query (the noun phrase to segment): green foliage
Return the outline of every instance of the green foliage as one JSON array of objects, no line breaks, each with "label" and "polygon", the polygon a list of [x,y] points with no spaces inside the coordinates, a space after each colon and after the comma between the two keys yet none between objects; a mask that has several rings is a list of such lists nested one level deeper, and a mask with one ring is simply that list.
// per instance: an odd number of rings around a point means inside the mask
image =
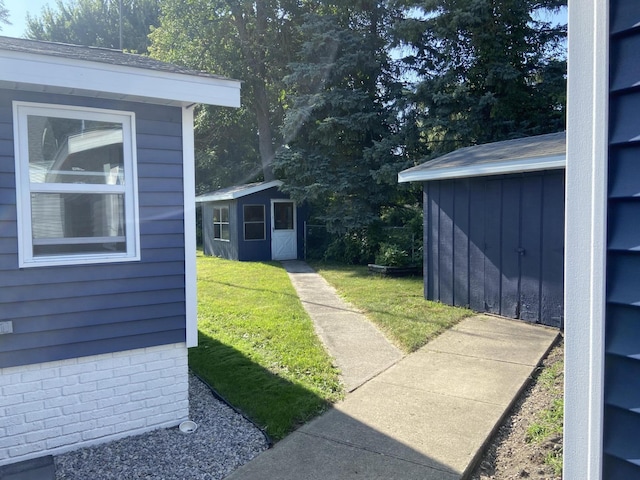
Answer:
[{"label": "green foliage", "polygon": [[285,183],[284,189],[297,201],[308,201],[314,208],[315,216],[331,233],[342,234],[363,228],[373,223],[379,216],[381,207],[393,201],[398,190],[396,174],[405,161],[396,149],[397,142],[388,140],[393,136],[396,117],[393,100],[398,91],[389,56],[386,33],[397,13],[384,2],[360,2],[353,4],[342,4],[306,15],[301,28],[304,40],[299,61],[291,65],[291,73],[285,78],[286,84],[292,93],[288,96],[290,105],[281,130],[287,146],[278,152],[274,165],[275,172]]},{"label": "green foliage", "polygon": [[[119,0],[56,0],[55,7],[45,5],[39,15],[27,15],[27,23],[26,34],[27,38],[65,43],[118,49],[120,44],[119,9]],[[158,25],[160,12],[159,0],[122,0],[122,17],[123,49],[134,52],[146,53],[149,45],[148,35],[152,27]]]},{"label": "green foliage", "polygon": [[199,346],[189,350],[189,366],[229,401],[248,415],[275,439],[279,439],[301,424],[325,410],[329,404],[342,398],[343,393],[337,372],[314,330],[313,324],[304,310],[284,270],[280,265],[231,261],[198,255],[198,302]]},{"label": "green foliage", "polygon": [[335,262],[350,265],[365,264],[370,262],[373,257],[377,245],[371,241],[368,229],[360,228],[362,229],[354,229],[344,234],[336,236],[330,243],[322,258],[324,261]]},{"label": "green foliage", "polygon": [[412,137],[408,142],[416,154],[430,156],[439,155],[461,147],[505,139],[559,131],[564,128],[565,84],[566,65],[564,51],[566,26],[555,26],[537,19],[539,12],[566,7],[566,0],[432,0],[412,2],[405,2],[415,13],[400,23],[396,32],[398,44],[406,46],[405,65],[419,80],[408,100],[408,114],[418,128],[407,130]]},{"label": "green foliage", "polygon": [[380,246],[379,250],[375,257],[375,263],[379,265],[392,266],[399,267],[411,265],[412,261],[409,251],[403,250],[398,244],[382,243]]},{"label": "green foliage", "polygon": [[244,151],[245,158],[239,158],[224,149],[217,149],[214,162],[224,168],[242,161],[260,165],[262,172],[256,172],[254,167],[249,171],[268,180],[272,179],[271,164],[276,149],[282,142],[279,130],[284,114],[285,104],[283,80],[288,64],[294,60],[300,41],[298,25],[308,2],[289,0],[261,0],[256,2],[247,0],[164,0],[160,25],[150,36],[152,42],[151,53],[155,58],[224,76],[241,79],[243,83],[243,113],[237,116],[224,132],[214,132],[212,138],[217,142],[225,142],[225,133],[250,144],[252,151]]},{"label": "green foliage", "polygon": [[563,430],[563,414],[564,402],[562,398],[555,399],[551,407],[540,412],[537,422],[530,425],[527,429],[527,441],[539,443],[553,436],[562,434]]},{"label": "green foliage", "polygon": [[[564,370],[564,361],[558,360],[544,368],[538,376],[537,381],[548,393],[552,399],[549,403],[548,407],[541,410],[538,414],[535,422],[528,426],[526,432],[526,442],[541,444],[551,439],[556,439],[563,436],[563,423],[564,403],[563,392]],[[545,463],[549,465],[553,468],[556,475],[560,475],[562,471],[563,457],[563,453],[561,448],[550,451],[545,458]]]}]

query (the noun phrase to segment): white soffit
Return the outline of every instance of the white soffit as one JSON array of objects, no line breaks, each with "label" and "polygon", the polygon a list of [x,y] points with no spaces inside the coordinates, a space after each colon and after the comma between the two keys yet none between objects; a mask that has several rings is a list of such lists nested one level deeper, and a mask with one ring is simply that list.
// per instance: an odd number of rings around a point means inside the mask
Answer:
[{"label": "white soffit", "polygon": [[5,50],[0,50],[0,87],[55,93],[96,96],[103,98],[143,101],[151,103],[173,105],[185,105],[196,103],[233,107],[240,107],[240,81],[210,76],[193,75],[83,60],[62,57]]},{"label": "white soffit", "polygon": [[473,165],[458,166],[434,168],[409,169],[399,173],[398,180],[401,183],[406,182],[438,180],[482,176],[498,175],[514,173],[520,173],[565,168],[566,162],[566,155],[559,155],[557,156],[527,158],[500,162],[486,163],[481,163]]}]

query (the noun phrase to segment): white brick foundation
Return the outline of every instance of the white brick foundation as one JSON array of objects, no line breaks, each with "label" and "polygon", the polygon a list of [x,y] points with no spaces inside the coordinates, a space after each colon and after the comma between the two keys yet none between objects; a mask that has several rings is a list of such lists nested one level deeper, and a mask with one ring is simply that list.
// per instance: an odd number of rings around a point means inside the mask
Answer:
[{"label": "white brick foundation", "polygon": [[175,426],[188,417],[188,385],[187,346],[183,343],[40,364],[0,369],[0,466],[50,454],[55,454],[165,427]]}]

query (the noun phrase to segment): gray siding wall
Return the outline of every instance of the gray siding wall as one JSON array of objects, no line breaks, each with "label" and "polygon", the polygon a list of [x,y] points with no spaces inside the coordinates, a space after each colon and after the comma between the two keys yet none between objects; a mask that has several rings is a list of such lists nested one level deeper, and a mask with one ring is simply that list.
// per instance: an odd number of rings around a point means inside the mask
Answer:
[{"label": "gray siding wall", "polygon": [[[50,361],[185,341],[184,216],[183,200],[181,110],[176,108],[66,96],[0,90],[0,321],[12,320],[14,333],[0,336],[0,367],[4,367]],[[136,112],[141,261],[134,262],[18,269],[18,253],[12,112],[12,100],[85,106]]]},{"label": "gray siding wall", "polygon": [[[205,255],[214,256],[232,260],[239,260],[238,248],[237,213],[237,200],[231,200],[229,201],[201,203],[202,213],[202,224],[203,234],[202,238],[203,244],[203,251]],[[213,206],[229,206],[229,215],[230,241],[225,241],[213,238],[214,231],[213,224]]]},{"label": "gray siding wall", "polygon": [[611,0],[610,97],[608,239],[607,270],[607,296],[605,354],[604,466],[603,478],[610,480],[625,480],[640,477],[640,441],[637,436],[640,431],[640,328],[640,141],[640,67],[638,53],[640,45],[640,3],[636,0]]},{"label": "gray siding wall", "polygon": [[447,304],[553,326],[561,326],[563,311],[564,205],[564,171],[556,170],[540,173],[483,177],[445,181],[433,181],[424,183],[424,212],[425,224],[424,277],[426,298]]}]

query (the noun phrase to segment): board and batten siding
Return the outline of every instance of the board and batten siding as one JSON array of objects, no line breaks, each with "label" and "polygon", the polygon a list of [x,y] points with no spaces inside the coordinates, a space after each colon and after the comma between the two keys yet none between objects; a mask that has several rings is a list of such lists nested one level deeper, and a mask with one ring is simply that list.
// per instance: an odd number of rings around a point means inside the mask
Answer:
[{"label": "board and batten siding", "polygon": [[603,478],[610,480],[625,480],[640,477],[640,442],[637,435],[640,430],[640,172],[640,69],[638,54],[640,47],[640,3],[636,0],[610,0],[610,66],[608,196],[607,294],[605,329],[605,371],[603,461]]},{"label": "board and batten siding", "polygon": [[564,170],[551,170],[543,172],[424,182],[424,237],[426,241],[424,253],[425,298],[447,304],[551,326],[561,326],[563,312]]},{"label": "board and batten siding", "polygon": [[[13,334],[0,335],[0,368],[184,342],[186,334],[185,327],[184,229],[182,163],[182,115],[181,108],[81,97],[0,90],[0,321],[12,321]],[[52,104],[83,106],[136,112],[138,192],[140,227],[141,261],[131,262],[18,269],[18,254],[15,168],[13,150],[12,100]]]}]

